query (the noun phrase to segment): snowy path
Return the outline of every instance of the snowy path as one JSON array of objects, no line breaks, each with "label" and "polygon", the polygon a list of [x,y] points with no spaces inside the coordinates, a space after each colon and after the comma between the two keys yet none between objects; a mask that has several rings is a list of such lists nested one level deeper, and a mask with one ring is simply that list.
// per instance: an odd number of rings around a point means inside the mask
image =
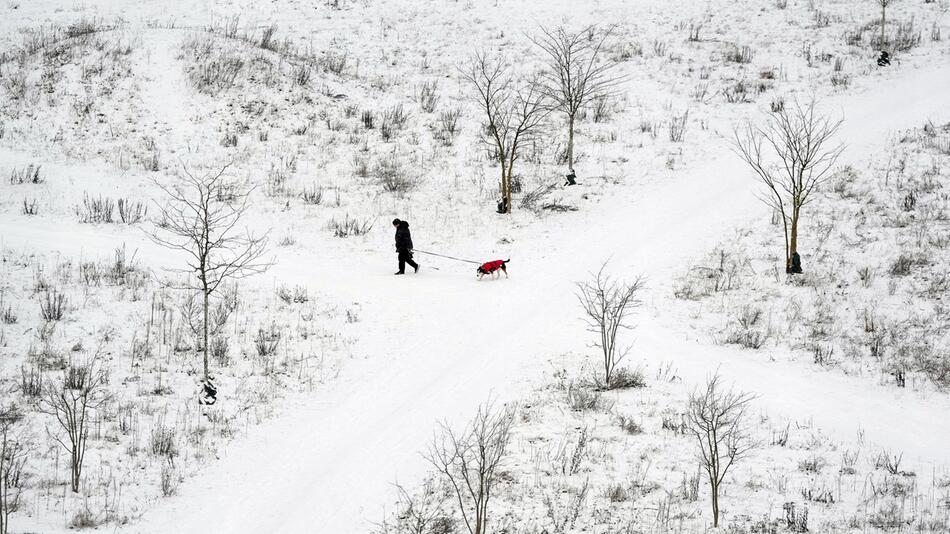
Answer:
[{"label": "snowy path", "polygon": [[179,53],[183,33],[173,30],[153,30],[142,34],[146,49],[151,51],[148,68],[144,70],[152,76],[142,85],[141,99],[147,113],[154,117],[154,137],[164,146],[186,146],[185,139],[192,131],[192,123],[196,115],[192,101],[188,97],[190,85],[182,68],[175,56]]},{"label": "snowy path", "polygon": [[[536,375],[548,359],[569,350],[583,350],[586,340],[576,315],[572,283],[610,257],[613,272],[646,272],[657,304],[669,294],[670,275],[737,226],[762,212],[753,197],[751,177],[724,147],[719,157],[681,173],[677,179],[606,200],[595,213],[572,215],[552,224],[549,235],[520,248],[509,282],[476,284],[446,270],[394,281],[388,273],[380,275],[377,260],[336,270],[318,260],[281,263],[274,276],[286,282],[311,281],[314,271],[340,295],[377,295],[378,305],[366,312],[366,332],[358,347],[365,359],[349,362],[344,377],[319,399],[254,430],[221,460],[182,488],[181,495],[162,503],[129,530],[155,532],[309,532],[341,534],[366,532],[390,497],[393,479],[414,480],[426,466],[418,453],[426,444],[436,420],[464,421],[490,394],[501,400],[517,397],[526,378]],[[638,330],[637,354],[653,361],[673,361],[687,381],[699,380],[716,368],[742,388],[759,393],[762,409],[812,421],[836,437],[852,439],[862,430],[869,441],[938,464],[950,463],[950,424],[947,398],[917,398],[913,393],[870,386],[864,381],[768,360],[763,355],[710,346],[679,338],[662,325],[663,317],[645,317]],[[950,66],[917,73],[904,72],[902,80],[884,82],[871,93],[838,102],[847,119],[842,136],[849,145],[847,159],[856,160],[876,149],[891,130],[919,125],[927,118],[950,121]]]}]

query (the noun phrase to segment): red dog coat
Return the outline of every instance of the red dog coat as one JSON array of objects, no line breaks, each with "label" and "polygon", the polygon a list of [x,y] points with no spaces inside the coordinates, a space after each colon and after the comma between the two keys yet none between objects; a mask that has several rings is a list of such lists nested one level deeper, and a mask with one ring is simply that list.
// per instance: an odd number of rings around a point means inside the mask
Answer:
[{"label": "red dog coat", "polygon": [[479,269],[482,272],[489,274],[493,273],[502,267],[506,262],[502,260],[494,260],[496,261],[487,262],[481,265]]}]

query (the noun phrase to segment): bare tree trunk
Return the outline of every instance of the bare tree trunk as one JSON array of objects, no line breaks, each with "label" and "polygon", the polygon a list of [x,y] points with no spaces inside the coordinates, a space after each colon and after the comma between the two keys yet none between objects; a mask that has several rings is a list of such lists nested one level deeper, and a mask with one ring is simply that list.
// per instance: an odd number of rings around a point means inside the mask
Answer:
[{"label": "bare tree trunk", "polygon": [[885,50],[885,43],[886,35],[885,31],[886,21],[886,3],[882,3],[882,22],[881,27],[882,25],[881,34],[881,50]]},{"label": "bare tree trunk", "polygon": [[72,444],[71,459],[72,490],[75,494],[79,492],[84,455],[86,444],[87,434],[85,430],[85,421],[86,401],[81,398],[77,400],[75,396],[71,401],[71,413],[66,415],[67,421],[71,421],[72,429],[69,431]]},{"label": "bare tree trunk", "polygon": [[209,336],[209,294],[206,281],[204,284],[203,297],[203,345],[202,349],[203,355],[203,369],[204,379],[207,383],[209,379],[209,365],[208,358]]},{"label": "bare tree trunk", "polygon": [[715,481],[711,481],[712,499],[713,525],[714,528],[718,528],[719,524],[719,517],[720,513],[719,508],[719,490],[718,485]]},{"label": "bare tree trunk", "polygon": [[505,196],[505,190],[507,189],[505,186],[505,174],[508,170],[508,164],[507,166],[503,160],[501,166],[501,180],[498,184],[498,194],[504,202]]},{"label": "bare tree trunk", "polygon": [[512,213],[512,179],[514,160],[513,156],[509,156],[508,161],[508,167],[506,172],[505,170],[505,179],[503,196],[506,208],[506,213]]},{"label": "bare tree trunk", "polygon": [[74,442],[73,446],[71,462],[71,488],[74,493],[78,494],[81,480],[81,472],[82,462],[79,450],[80,445]]},{"label": "bare tree trunk", "polygon": [[568,116],[568,134],[567,157],[567,161],[569,169],[573,169],[574,163],[574,138],[575,116],[572,114]]},{"label": "bare tree trunk", "polygon": [[710,483],[711,499],[711,505],[713,517],[714,527],[718,527],[719,519],[719,501],[720,481],[719,440],[718,434],[719,430],[714,427],[710,427],[707,433],[706,443],[709,448],[708,464],[707,469]]},{"label": "bare tree trunk", "polygon": [[503,208],[503,213],[510,214],[512,210],[510,193],[511,187],[511,170],[508,158],[502,157],[500,161],[501,173],[500,191]]},{"label": "bare tree trunk", "polygon": [[790,233],[788,217],[783,213],[781,213],[782,218],[784,235],[786,256],[786,273],[790,269],[791,265]]},{"label": "bare tree trunk", "polygon": [[791,264],[791,258],[797,251],[798,230],[799,214],[799,209],[795,208],[793,212],[791,223],[789,242],[789,267]]}]

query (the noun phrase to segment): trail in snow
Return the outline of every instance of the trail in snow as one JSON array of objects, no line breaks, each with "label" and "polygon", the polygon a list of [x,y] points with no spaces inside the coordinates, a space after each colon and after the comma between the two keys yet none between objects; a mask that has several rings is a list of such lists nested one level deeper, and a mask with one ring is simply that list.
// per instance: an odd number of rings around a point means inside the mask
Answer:
[{"label": "trail in snow", "polygon": [[153,77],[143,83],[141,96],[146,116],[154,118],[154,135],[161,146],[187,146],[185,140],[191,132],[194,114],[193,102],[187,97],[191,92],[181,64],[176,58],[183,33],[173,30],[153,30],[143,34],[146,43],[146,49],[150,51],[148,71]]},{"label": "trail in snow", "polygon": [[[601,203],[595,212],[566,216],[554,224],[549,235],[519,248],[509,281],[476,283],[448,268],[394,280],[375,258],[356,257],[342,270],[338,260],[303,254],[284,259],[271,274],[285,283],[311,283],[318,272],[321,284],[342,299],[375,295],[373,306],[365,311],[365,331],[342,378],[314,400],[250,431],[250,435],[230,447],[228,455],[182,486],[180,495],[163,502],[126,530],[138,532],[310,532],[340,534],[366,532],[392,494],[392,480],[415,480],[427,467],[420,454],[439,419],[463,423],[490,395],[501,401],[518,398],[526,379],[536,375],[550,357],[572,350],[583,350],[588,341],[577,318],[572,284],[610,257],[612,272],[640,272],[649,276],[652,303],[662,303],[670,292],[670,276],[738,226],[763,212],[753,195],[754,181],[722,142],[719,156],[666,182],[623,193]],[[744,389],[759,393],[759,404],[767,411],[810,420],[836,437],[853,439],[860,429],[871,442],[905,451],[905,455],[941,464],[950,463],[950,422],[945,416],[950,405],[947,397],[918,398],[913,394],[791,364],[766,361],[762,355],[700,344],[665,326],[661,309],[642,319],[637,331],[637,354],[653,362],[671,361],[689,382],[699,380],[715,369]],[[866,94],[828,101],[846,117],[841,137],[849,144],[845,160],[855,162],[876,150],[891,130],[916,126],[928,118],[950,121],[950,66],[942,66],[885,82]]]}]

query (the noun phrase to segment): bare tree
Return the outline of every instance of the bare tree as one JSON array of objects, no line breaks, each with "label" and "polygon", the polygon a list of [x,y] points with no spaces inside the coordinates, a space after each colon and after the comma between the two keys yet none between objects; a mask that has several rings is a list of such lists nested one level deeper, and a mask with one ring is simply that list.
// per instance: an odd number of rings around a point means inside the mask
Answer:
[{"label": "bare tree", "polygon": [[792,272],[792,257],[797,254],[799,224],[803,207],[813,199],[812,195],[827,178],[844,148],[842,144],[830,145],[832,138],[837,132],[843,120],[832,120],[821,115],[816,109],[816,102],[813,98],[808,104],[802,104],[796,101],[794,106],[785,106],[770,114],[764,126],[754,125],[750,119],[743,128],[734,129],[733,150],[748,164],[767,188],[767,193],[760,198],[781,215],[785,237],[786,271]]},{"label": "bare tree", "polygon": [[754,397],[748,394],[735,392],[731,389],[727,390],[720,385],[720,378],[717,374],[707,379],[705,389],[692,392],[689,398],[685,420],[687,432],[695,437],[699,446],[699,460],[707,476],[711,491],[711,501],[714,527],[718,527],[720,511],[719,504],[720,487],[730,467],[747,455],[758,444],[751,438],[747,425],[747,409]]},{"label": "bare tree", "polygon": [[598,33],[597,26],[589,26],[576,33],[572,33],[560,26],[552,29],[541,26],[539,37],[528,37],[547,54],[547,68],[542,74],[545,92],[552,101],[552,107],[566,116],[568,130],[567,163],[570,169],[574,166],[574,147],[575,125],[577,115],[581,109],[595,99],[610,97],[623,78],[619,76],[613,76],[611,70],[615,64],[599,61],[604,43],[611,33],[611,29]]},{"label": "bare tree", "polygon": [[9,530],[10,515],[19,509],[23,486],[24,469],[30,449],[27,442],[20,434],[15,427],[22,418],[22,414],[15,405],[0,407],[0,534],[7,534]]},{"label": "bare tree", "polygon": [[87,364],[78,367],[72,366],[66,369],[62,382],[47,384],[40,400],[40,410],[53,416],[65,434],[65,438],[56,435],[52,437],[70,454],[71,490],[78,494],[80,484],[89,429],[89,420],[92,412],[100,408],[109,398],[104,386],[107,382],[107,373],[98,365],[98,358],[92,358]]},{"label": "bare tree", "polygon": [[492,145],[501,168],[500,191],[502,202],[500,212],[510,213],[513,205],[511,182],[521,146],[535,137],[544,119],[550,112],[540,76],[529,77],[523,84],[516,87],[509,67],[498,58],[490,57],[482,52],[475,54],[466,67],[460,70],[462,75],[476,90],[478,103],[485,118],[483,129],[487,142]]},{"label": "bare tree", "polygon": [[598,336],[595,345],[602,350],[604,376],[602,387],[609,389],[614,386],[614,379],[617,366],[629,352],[630,348],[620,348],[618,338],[621,329],[632,329],[626,322],[635,309],[642,303],[637,299],[637,294],[644,285],[646,280],[641,276],[637,276],[631,283],[625,283],[615,280],[605,273],[607,265],[605,263],[590,281],[577,283],[578,291],[577,296],[584,313],[584,318],[589,330]]},{"label": "bare tree", "polygon": [[168,197],[164,204],[158,204],[160,216],[157,222],[158,229],[149,233],[150,238],[159,245],[185,253],[187,267],[169,270],[186,275],[186,280],[181,288],[194,292],[201,297],[200,335],[204,383],[209,384],[209,337],[214,329],[222,324],[226,317],[212,317],[213,312],[226,311],[227,307],[212,308],[211,301],[223,283],[266,271],[274,262],[264,259],[268,239],[267,234],[255,235],[248,230],[238,228],[250,205],[250,194],[254,189],[242,183],[231,182],[226,179],[228,164],[216,171],[197,176],[182,164],[182,183],[172,186],[157,184]]},{"label": "bare tree", "polygon": [[897,0],[874,0],[875,3],[880,6],[882,10],[881,29],[881,33],[880,46],[881,50],[884,50],[886,46],[886,35],[885,31],[886,23],[886,9]]},{"label": "bare tree", "polygon": [[479,408],[475,418],[462,432],[456,432],[446,424],[442,424],[440,433],[435,437],[426,457],[454,492],[462,519],[470,534],[488,534],[489,506],[492,493],[498,480],[498,469],[505,456],[515,413],[515,407],[507,407],[497,412],[488,404]]}]

